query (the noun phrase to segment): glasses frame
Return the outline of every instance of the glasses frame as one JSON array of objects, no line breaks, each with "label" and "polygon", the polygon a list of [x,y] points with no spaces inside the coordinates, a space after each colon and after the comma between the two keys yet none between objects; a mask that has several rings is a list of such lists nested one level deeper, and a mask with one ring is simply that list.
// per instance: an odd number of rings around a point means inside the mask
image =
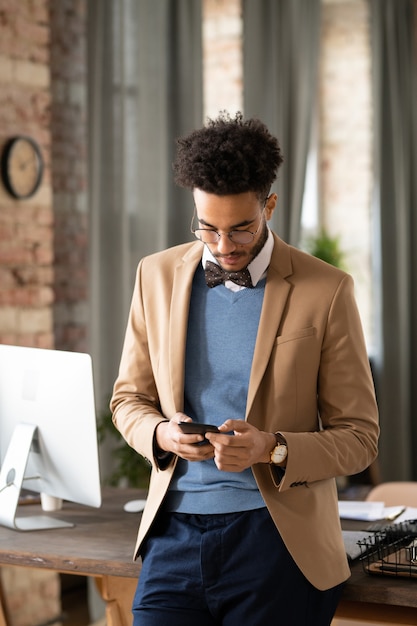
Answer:
[{"label": "glasses frame", "polygon": [[[253,242],[254,238],[258,233],[260,229],[262,224],[262,220],[265,210],[267,202],[270,196],[265,199],[261,212],[259,224],[255,232],[251,231],[247,229],[237,230],[233,230],[228,232],[222,233],[214,229],[210,228],[193,228],[194,219],[197,218],[198,219],[197,210],[195,206],[190,227],[191,233],[193,233],[196,238],[206,244],[217,244],[220,240],[222,235],[227,236],[231,242],[237,245],[247,245]],[[218,239],[211,241],[205,241],[198,236],[198,231],[208,232],[213,233],[213,238],[215,234]],[[245,242],[237,242],[233,240],[234,233],[244,233],[250,235],[250,239]]]}]

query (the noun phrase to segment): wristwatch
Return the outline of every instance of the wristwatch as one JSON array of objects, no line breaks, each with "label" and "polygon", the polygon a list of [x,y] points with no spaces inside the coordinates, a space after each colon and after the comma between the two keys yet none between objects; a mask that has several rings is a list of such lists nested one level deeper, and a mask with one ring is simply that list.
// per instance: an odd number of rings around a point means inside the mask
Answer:
[{"label": "wristwatch", "polygon": [[288,451],[287,446],[282,436],[274,432],[276,439],[276,445],[273,449],[270,454],[270,463],[277,465],[282,463],[287,457]]}]

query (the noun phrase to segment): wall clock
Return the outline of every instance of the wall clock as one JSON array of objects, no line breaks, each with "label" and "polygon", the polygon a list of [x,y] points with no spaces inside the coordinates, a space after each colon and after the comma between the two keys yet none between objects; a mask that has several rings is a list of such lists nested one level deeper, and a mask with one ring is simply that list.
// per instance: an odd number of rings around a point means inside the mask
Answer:
[{"label": "wall clock", "polygon": [[21,199],[25,199],[31,197],[37,190],[41,182],[44,168],[42,156],[40,149],[36,141],[30,137],[19,135],[8,140],[3,151],[1,163],[1,173],[3,182],[6,189],[14,198]]}]

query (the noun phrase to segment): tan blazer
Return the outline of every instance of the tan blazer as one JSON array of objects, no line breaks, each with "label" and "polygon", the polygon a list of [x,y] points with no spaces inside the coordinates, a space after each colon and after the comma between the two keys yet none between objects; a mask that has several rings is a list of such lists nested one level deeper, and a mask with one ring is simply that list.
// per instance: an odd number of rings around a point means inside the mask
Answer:
[{"label": "tan blazer", "polygon": [[[377,455],[378,418],[373,385],[359,317],[354,298],[353,281],[349,275],[285,243],[274,234],[274,248],[267,274],[265,292],[248,391],[246,420],[262,430],[283,433],[288,443],[288,460],[284,478],[279,482],[269,464],[256,464],[252,469],[268,509],[289,551],[308,580],[319,589],[327,589],[347,579],[350,574],[341,533],[335,477],[358,473],[369,466]],[[149,493],[139,530],[135,556],[163,500],[175,467],[175,460],[163,471],[154,459],[152,445],[155,428],[160,421],[183,410],[184,368],[188,310],[193,276],[202,255],[203,244],[194,241],[144,258],[139,265],[119,372],[111,402],[115,424],[129,444],[153,464]]]}]

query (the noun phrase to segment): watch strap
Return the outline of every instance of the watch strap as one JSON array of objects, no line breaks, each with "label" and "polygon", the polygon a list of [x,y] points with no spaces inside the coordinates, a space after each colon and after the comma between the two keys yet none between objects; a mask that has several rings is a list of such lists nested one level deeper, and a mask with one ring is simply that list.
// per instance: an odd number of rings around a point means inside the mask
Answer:
[{"label": "watch strap", "polygon": [[285,439],[281,433],[276,432],[274,433],[276,440],[276,445],[287,445],[287,443]]}]

